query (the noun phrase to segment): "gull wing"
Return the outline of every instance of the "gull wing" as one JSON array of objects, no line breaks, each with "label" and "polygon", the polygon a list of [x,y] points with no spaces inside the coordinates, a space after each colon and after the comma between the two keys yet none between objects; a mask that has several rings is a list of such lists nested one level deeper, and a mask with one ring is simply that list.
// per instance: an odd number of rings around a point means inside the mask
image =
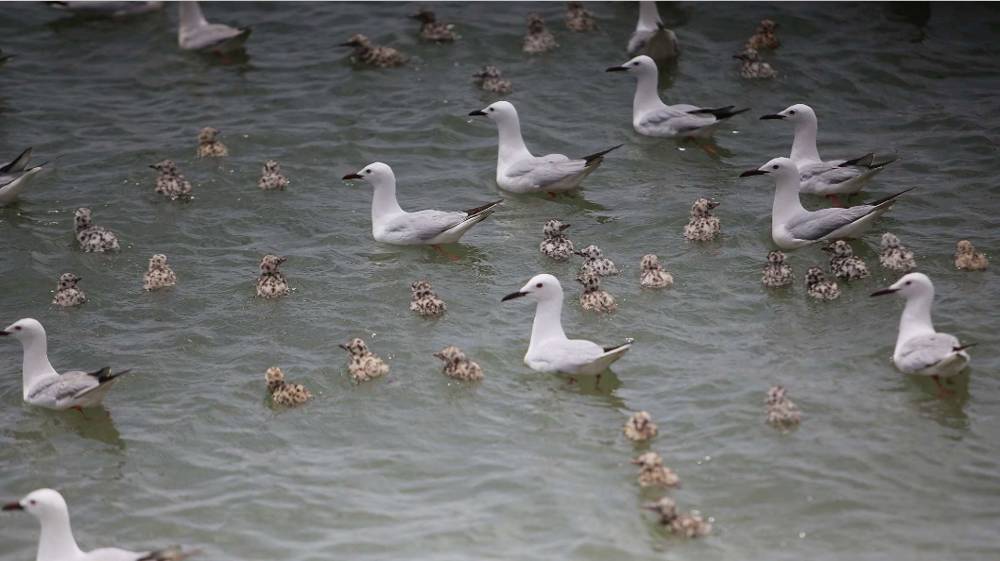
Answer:
[{"label": "gull wing", "polygon": [[962,351],[959,340],[952,335],[943,333],[932,334],[914,337],[906,341],[900,349],[900,356],[895,365],[904,373],[915,373],[949,360]]}]

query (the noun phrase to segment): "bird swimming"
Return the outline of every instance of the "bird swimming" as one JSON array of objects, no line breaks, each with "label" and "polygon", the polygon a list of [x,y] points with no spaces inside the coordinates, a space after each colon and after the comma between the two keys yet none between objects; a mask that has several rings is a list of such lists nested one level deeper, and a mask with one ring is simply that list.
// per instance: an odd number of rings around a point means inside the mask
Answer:
[{"label": "bird swimming", "polygon": [[582,2],[567,2],[567,8],[565,16],[566,24],[567,28],[575,32],[584,32],[596,30],[597,26],[596,22],[590,11],[585,8]]},{"label": "bird swimming", "polygon": [[778,74],[769,63],[761,60],[758,52],[756,49],[748,47],[733,57],[741,61],[740,70],[740,77],[747,79],[768,79],[776,77]]},{"label": "bird swimming", "polygon": [[219,131],[212,127],[205,127],[200,130],[198,137],[199,145],[197,151],[197,157],[201,158],[210,157],[221,157],[228,156],[228,149],[222,142],[217,139]]},{"label": "bird swimming", "polygon": [[284,406],[293,406],[300,405],[312,398],[311,392],[302,385],[294,383],[290,383],[285,380],[285,376],[282,370],[277,367],[269,367],[265,374],[265,379],[268,391],[274,404]]},{"label": "bird swimming", "polygon": [[870,273],[866,264],[861,258],[854,255],[851,247],[845,240],[836,240],[821,249],[831,253],[830,268],[835,277],[848,281],[861,279],[869,277]]},{"label": "bird swimming", "polygon": [[32,178],[43,170],[46,163],[28,167],[32,151],[30,147],[20,153],[16,158],[0,167],[0,207],[9,205],[15,201],[21,193],[31,182]]},{"label": "bird swimming", "polygon": [[408,59],[405,55],[396,49],[391,47],[375,45],[364,35],[360,34],[353,34],[347,42],[341,44],[341,46],[353,47],[354,50],[351,58],[352,62],[364,64],[380,68],[385,68],[398,67],[404,65]]},{"label": "bird swimming", "polygon": [[410,310],[415,312],[419,315],[426,317],[440,317],[447,309],[447,305],[432,289],[431,285],[428,281],[422,280],[411,282],[411,301],[409,306]]},{"label": "bird swimming", "polygon": [[577,281],[581,283],[583,287],[583,291],[579,298],[580,305],[584,310],[602,313],[611,313],[617,310],[617,305],[613,296],[606,291],[601,289],[600,284],[600,276],[595,273],[592,270],[586,269],[577,276]]},{"label": "bird swimming", "polygon": [[841,291],[836,281],[826,279],[823,270],[818,267],[811,267],[807,270],[806,277],[806,284],[807,294],[813,298],[827,301],[836,299],[840,296]]},{"label": "bird swimming", "polygon": [[74,273],[65,273],[60,276],[56,291],[52,303],[64,307],[71,307],[81,305],[87,301],[86,295],[76,284],[82,279]]},{"label": "bird swimming", "polygon": [[527,16],[528,32],[524,38],[522,50],[526,53],[535,54],[545,52],[556,48],[559,46],[554,37],[545,27],[544,21],[540,15],[534,13]]},{"label": "bird swimming", "polygon": [[510,94],[513,90],[511,81],[503,78],[500,69],[493,65],[484,65],[482,69],[473,75],[475,83],[484,91],[499,94]]},{"label": "bird swimming", "polygon": [[762,272],[762,284],[770,288],[776,288],[790,285],[793,281],[793,272],[791,268],[785,261],[786,257],[784,253],[778,250],[774,250],[768,253],[767,260]]},{"label": "bird swimming", "polygon": [[721,232],[721,226],[719,218],[713,215],[711,211],[715,208],[719,206],[718,202],[704,198],[698,198],[692,205],[690,213],[691,215],[688,223],[684,229],[684,235],[685,239],[693,241],[709,241],[718,237]]},{"label": "bird swimming", "polygon": [[575,252],[573,243],[564,233],[571,225],[562,222],[556,219],[549,219],[543,227],[543,239],[539,246],[539,251],[547,257],[556,261],[567,261]]},{"label": "bird swimming", "polygon": [[75,225],[75,235],[81,249],[85,252],[95,252],[100,253],[120,250],[120,245],[117,235],[104,227],[92,225],[92,214],[89,208],[82,207],[76,210],[74,215]]},{"label": "bird swimming", "polygon": [[640,286],[644,288],[670,288],[673,284],[673,278],[670,273],[665,271],[660,263],[657,255],[653,254],[645,254],[640,261]]},{"label": "bird swimming", "polygon": [[454,25],[438,22],[435,13],[426,8],[420,8],[412,17],[421,22],[420,35],[421,39],[436,42],[452,42],[456,40],[457,36],[454,31]]},{"label": "bird swimming", "polygon": [[270,254],[263,256],[260,265],[260,274],[256,282],[256,292],[257,296],[265,299],[273,299],[285,296],[289,294],[290,290],[286,277],[278,270],[279,266],[288,259],[284,257]]},{"label": "bird swimming", "polygon": [[168,159],[149,166],[151,168],[158,171],[158,174],[155,185],[155,192],[162,194],[171,200],[184,199],[191,199],[192,186],[179,171],[174,161]]},{"label": "bird swimming", "polygon": [[205,18],[197,1],[184,0],[177,3],[179,8],[178,43],[182,50],[202,51],[223,54],[244,50],[245,43],[252,31],[250,27],[237,28],[222,24],[211,24]]},{"label": "bird swimming", "polygon": [[175,273],[167,263],[167,259],[165,255],[161,254],[154,254],[149,261],[148,268],[143,277],[143,286],[144,290],[149,291],[176,285],[177,278]]},{"label": "bird swimming", "polygon": [[627,421],[623,429],[624,435],[630,440],[637,442],[646,441],[656,436],[658,432],[658,427],[652,420],[651,415],[645,411],[639,411],[631,415]]},{"label": "bird swimming", "polygon": [[576,252],[577,255],[584,257],[584,262],[581,266],[579,274],[581,275],[588,271],[592,272],[599,276],[607,276],[620,274],[619,270],[611,259],[604,257],[603,251],[597,245],[591,244]]},{"label": "bird swimming", "polygon": [[389,366],[379,357],[369,350],[365,342],[360,338],[354,338],[347,343],[338,345],[349,353],[349,360],[348,369],[353,381],[358,382],[365,382],[388,374],[389,370]]},{"label": "bird swimming", "polygon": [[290,181],[282,174],[280,166],[278,162],[274,160],[267,160],[264,164],[261,176],[258,181],[258,187],[262,190],[285,190]]},{"label": "bird swimming", "polygon": [[900,242],[897,236],[886,231],[882,236],[881,241],[880,264],[887,269],[899,272],[907,272],[917,267],[913,252],[904,247]]},{"label": "bird swimming", "polygon": [[675,32],[665,27],[659,15],[655,1],[639,1],[639,17],[635,29],[630,37],[626,50],[629,56],[645,55],[659,63],[671,63],[675,61],[681,52]]},{"label": "bird swimming", "polygon": [[640,470],[638,480],[640,487],[647,487],[651,486],[664,487],[677,487],[681,484],[679,478],[675,472],[669,468],[663,465],[662,457],[658,453],[651,451],[647,451],[631,461],[632,464],[639,466]]},{"label": "bird swimming", "polygon": [[976,251],[972,243],[967,240],[960,240],[956,245],[956,250],[954,263],[957,270],[978,271],[987,269],[988,265],[988,260],[985,254]]},{"label": "bird swimming", "polygon": [[462,350],[455,346],[448,346],[433,354],[435,357],[440,359],[445,362],[442,372],[447,376],[463,381],[478,381],[484,378],[482,370],[478,363],[471,361]]}]

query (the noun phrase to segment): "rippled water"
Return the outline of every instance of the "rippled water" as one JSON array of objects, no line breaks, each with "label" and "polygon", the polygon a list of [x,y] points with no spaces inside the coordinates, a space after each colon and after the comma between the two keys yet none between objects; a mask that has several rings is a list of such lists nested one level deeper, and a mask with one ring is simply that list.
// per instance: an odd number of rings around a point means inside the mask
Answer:
[{"label": "rippled water", "polygon": [[[602,71],[619,62],[636,16],[633,4],[596,3],[599,33],[572,35],[561,26],[562,4],[435,5],[440,17],[457,23],[463,39],[452,47],[422,44],[415,38],[414,4],[207,4],[208,18],[254,25],[247,58],[228,64],[179,52],[175,44],[176,10],[123,22],[67,21],[41,4],[5,5],[0,47],[17,56],[0,69],[0,153],[9,158],[26,146],[58,165],[13,207],[0,210],[3,323],[31,315],[47,325],[56,367],[131,367],[137,371],[107,399],[108,419],[37,410],[20,403],[20,346],[0,345],[0,494],[9,499],[48,485],[67,495],[80,545],[155,546],[178,542],[201,547],[204,559],[839,559],[996,559],[1000,490],[998,359],[992,341],[999,326],[996,273],[961,274],[950,265],[955,240],[966,236],[988,252],[997,244],[1000,13],[994,6],[931,4],[668,4],[660,11],[685,47],[682,61],[663,87],[666,100],[754,107],[717,134],[719,158],[677,143],[639,137],[630,129],[631,79]],[[755,117],[802,100],[817,108],[823,153],[848,158],[869,149],[899,152],[901,159],[868,190],[871,197],[918,185],[880,224],[902,238],[937,285],[937,327],[979,344],[955,399],[937,400],[931,383],[902,378],[889,363],[901,301],[868,299],[868,293],[894,279],[880,270],[829,305],[807,301],[801,282],[806,268],[825,257],[816,247],[790,256],[799,282],[785,293],[763,291],[758,274],[766,252],[772,187],[765,181],[738,181],[737,172],[788,152],[791,129]],[[394,165],[404,208],[468,208],[494,198],[495,127],[464,116],[492,100],[474,89],[469,75],[487,61],[498,64],[513,82],[528,144],[538,151],[583,154],[624,142],[575,198],[510,197],[503,209],[465,238],[457,264],[428,250],[377,245],[370,236],[368,185],[345,185],[338,177],[376,159]],[[611,343],[631,335],[638,343],[601,384],[533,373],[521,363],[533,310],[527,302],[498,300],[543,269],[558,275],[568,288],[564,319],[571,334]],[[619,432],[629,411],[648,409],[662,429],[652,446],[683,479],[677,503],[716,518],[716,532],[705,540],[685,542],[669,537],[638,507],[659,494],[638,489],[629,459],[638,452]],[[541,224],[554,215],[570,222],[576,243],[599,243],[626,271],[604,283],[621,307],[610,319],[583,314],[576,304],[575,265],[552,264],[537,253]],[[782,77],[766,84],[740,81],[731,55],[765,15],[779,21],[783,47],[770,59]],[[353,69],[337,44],[356,31],[397,46],[415,57],[409,66],[394,70]],[[349,382],[339,341],[364,334],[392,365],[389,378],[357,387]],[[85,204],[125,242],[118,255],[81,254],[74,246],[71,211]],[[680,236],[690,202],[700,195],[718,197],[725,235],[718,243],[691,245]],[[305,408],[277,412],[266,405],[262,372],[275,363],[317,395]],[[763,394],[772,383],[785,384],[805,413],[801,429],[784,435],[763,424]],[[261,254],[285,254],[293,295],[276,302],[254,300],[252,284]],[[150,162],[173,157],[196,187],[193,204],[169,203],[153,193]],[[487,380],[471,387],[448,382],[430,352],[456,343],[484,366]],[[38,527],[30,517],[2,517],[0,559],[32,558]],[[407,310],[409,281],[428,277],[451,306],[443,319],[425,322]],[[562,46],[551,54],[529,58],[519,52],[525,14],[542,11]],[[666,294],[638,290],[638,260],[646,252],[657,252],[678,281]],[[153,252],[166,253],[181,279],[175,290],[143,294],[140,277]],[[48,305],[58,275],[67,270],[81,275],[91,302],[68,312]],[[232,155],[220,161],[194,160],[196,132],[207,124],[221,129]],[[260,193],[255,180],[267,158],[279,159],[293,183],[285,193]],[[855,246],[875,264],[877,231]]]}]

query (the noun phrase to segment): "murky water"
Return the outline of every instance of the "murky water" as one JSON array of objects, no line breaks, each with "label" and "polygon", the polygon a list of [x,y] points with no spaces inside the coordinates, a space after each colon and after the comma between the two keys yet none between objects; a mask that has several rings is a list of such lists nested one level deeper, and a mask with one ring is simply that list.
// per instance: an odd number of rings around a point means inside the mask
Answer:
[{"label": "murky water", "polygon": [[[418,43],[412,4],[207,4],[208,18],[254,25],[247,60],[228,65],[178,51],[175,41],[176,10],[124,22],[67,21],[41,4],[5,5],[0,47],[17,56],[0,68],[0,154],[10,158],[26,146],[57,165],[13,207],[0,210],[2,322],[32,315],[46,324],[56,367],[132,367],[136,372],[107,399],[107,419],[31,409],[20,402],[20,347],[9,341],[0,346],[0,492],[8,499],[46,485],[66,494],[80,545],[141,548],[179,542],[203,548],[203,559],[576,559],[997,559],[1000,439],[995,272],[964,275],[950,266],[955,241],[966,236],[988,252],[997,247],[999,13],[993,6],[932,4],[669,4],[660,8],[685,50],[663,93],[667,101],[753,107],[717,134],[717,159],[694,147],[637,136],[630,128],[632,80],[602,70],[621,61],[637,10],[630,4],[594,3],[600,32],[574,35],[562,28],[562,4],[434,5],[440,17],[456,23],[463,39],[448,47]],[[901,301],[867,296],[894,279],[877,267],[877,231],[855,246],[877,273],[828,305],[805,300],[804,269],[826,258],[816,247],[791,254],[798,281],[787,293],[763,291],[758,273],[767,251],[772,186],[765,180],[737,181],[738,172],[789,151],[791,130],[756,118],[796,102],[809,102],[820,116],[820,148],[827,157],[854,157],[870,149],[899,152],[900,160],[867,190],[871,197],[918,185],[880,224],[907,243],[937,286],[936,326],[978,344],[955,399],[937,400],[931,383],[903,378],[889,363]],[[624,142],[575,198],[511,197],[501,211],[466,237],[455,263],[429,250],[380,245],[370,239],[369,186],[338,179],[376,159],[394,166],[404,208],[468,208],[494,199],[495,127],[465,116],[493,99],[473,89],[471,73],[490,61],[510,76],[530,148],[579,155]],[[601,342],[638,341],[601,384],[533,373],[522,364],[533,310],[527,302],[498,300],[541,270],[557,274],[567,288],[566,330]],[[627,413],[649,410],[661,429],[652,446],[683,479],[676,501],[716,519],[712,537],[688,543],[667,536],[639,506],[660,494],[639,489],[629,459],[640,451],[620,435]],[[577,244],[598,243],[625,271],[604,285],[619,301],[619,313],[602,319],[578,310],[575,264],[552,264],[536,252],[543,221],[562,217]],[[765,15],[779,21],[783,46],[769,59],[782,75],[772,83],[741,82],[731,55]],[[353,69],[337,44],[358,31],[411,53],[412,64],[396,70]],[[363,334],[393,366],[389,379],[352,386],[338,342]],[[85,204],[124,240],[120,255],[79,253],[72,235],[72,210]],[[717,197],[725,235],[716,243],[692,245],[680,236],[690,203],[699,196]],[[302,409],[275,412],[266,404],[262,373],[275,364],[317,396]],[[784,384],[805,413],[801,429],[784,435],[764,425],[763,395],[773,383]],[[284,255],[293,295],[273,303],[252,298],[258,258],[268,251]],[[196,188],[192,204],[169,203],[153,193],[153,161],[173,157]],[[485,368],[486,380],[471,387],[448,382],[431,352],[456,343]],[[38,536],[35,520],[6,514],[0,528],[0,559],[30,559]],[[451,307],[441,320],[424,321],[407,310],[409,281],[428,277]],[[543,12],[562,47],[530,59],[519,52],[524,16]],[[140,275],[154,252],[166,253],[181,280],[175,290],[144,294]],[[68,312],[48,305],[58,276],[67,270],[81,275],[91,302]],[[677,280],[664,294],[638,290],[638,260],[655,251]],[[196,161],[194,136],[205,124],[219,127],[232,155],[220,161]],[[285,193],[260,193],[255,180],[267,158],[279,159],[293,183]]]}]

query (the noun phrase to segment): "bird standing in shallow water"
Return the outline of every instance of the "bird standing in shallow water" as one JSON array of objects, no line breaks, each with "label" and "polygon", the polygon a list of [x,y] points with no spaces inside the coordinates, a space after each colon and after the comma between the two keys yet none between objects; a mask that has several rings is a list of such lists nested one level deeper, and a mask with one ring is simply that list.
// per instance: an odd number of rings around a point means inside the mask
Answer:
[{"label": "bird standing in shallow water", "polygon": [[476,83],[482,90],[493,93],[500,94],[509,94],[513,90],[511,81],[503,78],[500,70],[495,65],[485,65],[481,70],[473,75]]},{"label": "bird standing in shallow water", "polygon": [[987,269],[988,265],[988,260],[984,253],[976,252],[972,243],[967,240],[961,240],[956,244],[955,263],[955,267],[960,270],[975,271],[979,271]]},{"label": "bird standing in shallow water", "polygon": [[539,251],[544,255],[556,261],[566,261],[575,253],[573,242],[563,234],[571,225],[563,223],[556,219],[549,219],[543,227],[543,234],[544,238],[539,247]]},{"label": "bird standing in shallow water", "polygon": [[85,293],[76,284],[82,279],[73,273],[63,273],[59,279],[56,292],[52,303],[64,307],[69,307],[81,305],[87,301]]},{"label": "bird standing in shallow water", "polygon": [[162,194],[171,200],[176,200],[180,198],[191,198],[192,186],[178,170],[175,163],[171,160],[164,160],[160,162],[149,166],[159,172],[155,186],[155,192]]},{"label": "bird standing in shallow water", "polygon": [[262,190],[285,190],[290,181],[282,174],[278,161],[273,160],[267,160],[264,164],[261,177],[258,182],[258,187]]},{"label": "bird standing in shallow water", "polygon": [[699,198],[693,203],[690,211],[691,215],[689,222],[684,229],[684,237],[689,240],[696,241],[709,241],[715,239],[721,233],[721,224],[719,218],[711,214],[712,209],[718,207],[720,203],[704,198]]},{"label": "bird standing in shallow water", "polygon": [[523,41],[523,50],[525,53],[534,54],[545,52],[556,48],[559,46],[555,40],[554,36],[546,29],[543,18],[538,14],[530,14],[527,19],[528,25],[528,32]]},{"label": "bird standing in shallow water", "polygon": [[458,38],[453,30],[455,25],[438,22],[434,13],[426,8],[420,8],[417,13],[411,16],[421,22],[420,36],[422,39],[437,42],[451,42]]},{"label": "bird standing in shallow water", "polygon": [[806,277],[806,282],[807,294],[815,299],[824,300],[833,300],[839,297],[841,292],[839,287],[835,281],[826,279],[823,270],[818,267],[812,267],[807,270]]},{"label": "bird standing in shallow water", "polygon": [[596,22],[592,14],[585,8],[581,2],[567,2],[566,21],[567,28],[575,32],[583,32],[592,31],[597,28]]},{"label": "bird standing in shallow water", "polygon": [[790,266],[785,263],[786,256],[783,252],[775,250],[770,252],[767,257],[767,263],[764,267],[762,273],[762,282],[766,287],[775,288],[787,286],[793,282],[793,272]]},{"label": "bird standing in shallow water", "polygon": [[897,236],[891,233],[887,232],[882,235],[881,241],[880,264],[887,269],[899,272],[907,272],[917,267],[913,252],[904,247],[900,242]]},{"label": "bird standing in shallow water", "polygon": [[355,338],[345,344],[338,345],[349,353],[349,360],[348,369],[352,379],[356,382],[362,382],[371,380],[386,375],[389,371],[389,366],[378,356],[368,350],[367,346],[363,340],[359,338]]},{"label": "bird standing in shallow water", "polygon": [[85,252],[94,252],[101,253],[109,251],[116,251],[120,249],[118,237],[111,231],[99,226],[94,226],[91,219],[92,214],[89,208],[82,207],[75,211],[75,235],[81,249]]},{"label": "bird standing in shallow water", "polygon": [[289,286],[285,277],[278,269],[281,264],[288,260],[286,258],[268,254],[263,257],[260,266],[260,275],[257,280],[256,285],[257,296],[262,298],[271,299],[282,297],[288,295],[290,291]]},{"label": "bird standing in shallow water", "polygon": [[265,380],[273,403],[277,405],[288,406],[294,406],[302,404],[312,398],[311,392],[302,385],[293,383],[286,382],[283,371],[277,367],[269,367],[265,374]]},{"label": "bird standing in shallow water", "polygon": [[176,285],[177,276],[167,263],[167,259],[165,255],[161,254],[154,254],[150,259],[148,269],[143,277],[143,286],[146,291],[149,291]]},{"label": "bird standing in shallow water", "polygon": [[220,131],[212,127],[205,127],[200,130],[198,137],[199,145],[197,151],[198,158],[213,157],[221,157],[228,156],[228,148],[220,141],[216,139]]},{"label": "bird standing in shallow water", "polygon": [[433,291],[430,283],[425,280],[419,280],[411,283],[411,295],[410,310],[415,312],[419,315],[426,317],[437,317],[442,315],[447,309],[446,303]]},{"label": "bird standing in shallow water", "polygon": [[346,46],[353,47],[352,62],[359,62],[364,64],[381,68],[398,67],[406,63],[407,57],[395,48],[390,47],[373,45],[367,37],[361,34],[356,34],[351,36],[347,42],[341,44],[341,46]]},{"label": "bird standing in shallow water", "polygon": [[583,291],[580,296],[579,300],[581,306],[584,310],[602,313],[611,313],[617,310],[617,305],[613,296],[600,288],[600,276],[589,270],[585,270],[577,277],[577,281],[583,285]]},{"label": "bird standing in shallow water", "polygon": [[654,254],[647,254],[642,257],[640,263],[640,286],[644,288],[670,288],[673,284],[673,278],[671,274],[665,271],[659,261],[658,257]]},{"label": "bird standing in shallow water", "polygon": [[830,264],[830,268],[835,277],[848,281],[861,279],[869,277],[870,273],[867,266],[861,258],[853,255],[853,250],[847,242],[842,240],[837,240],[821,248],[832,254]]},{"label": "bird standing in shallow water", "polygon": [[449,377],[464,381],[478,381],[483,379],[484,377],[481,367],[477,363],[470,360],[460,348],[453,346],[448,346],[433,354],[434,356],[444,361],[445,365],[442,372]]},{"label": "bird standing in shallow water", "polygon": [[651,415],[645,411],[639,411],[630,416],[624,427],[623,431],[626,437],[635,442],[646,441],[656,436],[658,432],[658,427],[652,420]]}]

